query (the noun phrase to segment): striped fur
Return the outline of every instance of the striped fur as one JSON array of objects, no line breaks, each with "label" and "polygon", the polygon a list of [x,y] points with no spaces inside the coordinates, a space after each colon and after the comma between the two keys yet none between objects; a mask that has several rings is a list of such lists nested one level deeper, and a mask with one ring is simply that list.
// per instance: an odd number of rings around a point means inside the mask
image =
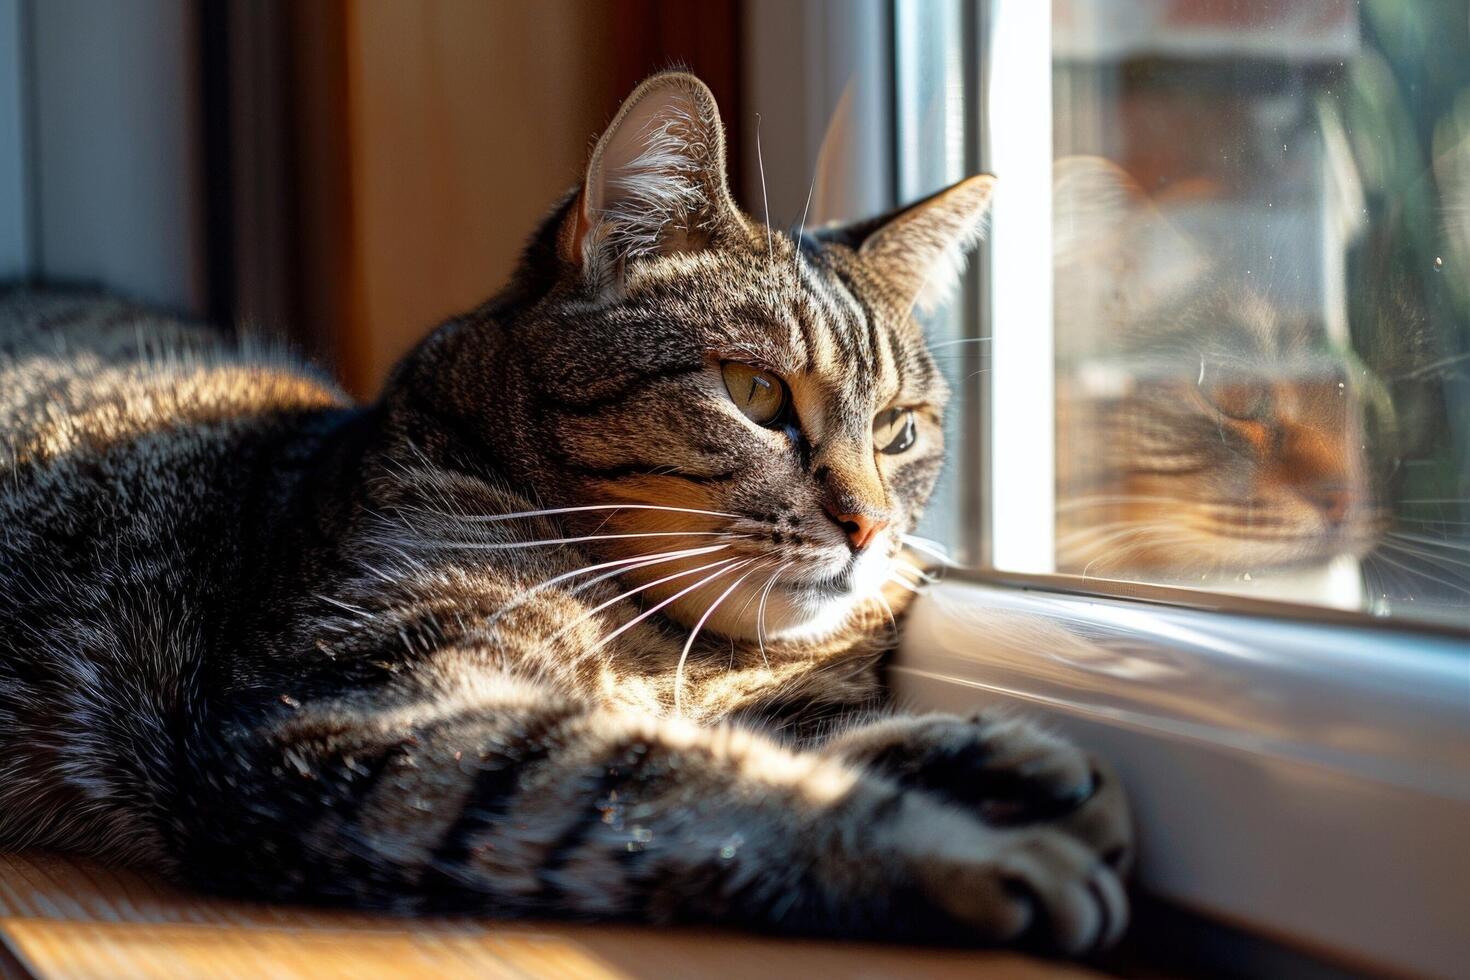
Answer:
[{"label": "striped fur", "polygon": [[[1018,722],[885,713],[879,670],[907,592],[898,554],[940,467],[943,385],[910,313],[916,264],[938,262],[980,219],[979,184],[899,215],[924,233],[864,254],[878,224],[795,239],[767,231],[736,211],[723,184],[723,137],[709,92],[687,75],[647,81],[597,147],[587,181],[552,213],[506,292],[438,329],[399,365],[377,403],[361,407],[289,359],[99,297],[11,292],[0,309],[0,843],[67,847],[158,867],[213,890],[400,910],[718,922],[805,933],[1042,942],[1079,952],[1115,939],[1127,916],[1117,871],[1129,859],[1127,812],[1116,783],[1081,751]],[[744,418],[721,383],[720,361],[736,359],[776,371],[791,388],[792,424],[766,430]],[[874,451],[873,416],[893,404],[914,409],[919,440],[902,455]],[[829,511],[888,521],[867,549],[855,553]]]}]

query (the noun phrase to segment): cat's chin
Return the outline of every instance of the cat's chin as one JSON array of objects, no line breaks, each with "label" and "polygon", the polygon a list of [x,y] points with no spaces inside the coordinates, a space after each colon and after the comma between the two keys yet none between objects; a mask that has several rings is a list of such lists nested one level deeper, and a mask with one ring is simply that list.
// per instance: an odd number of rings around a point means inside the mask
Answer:
[{"label": "cat's chin", "polygon": [[818,641],[839,632],[849,623],[855,611],[871,597],[857,592],[848,592],[835,595],[825,592],[813,592],[790,589],[778,597],[774,596],[768,604],[764,635],[769,640],[792,642],[807,642]]},{"label": "cat's chin", "polygon": [[870,594],[846,593],[839,595],[815,594],[803,589],[784,587],[773,588],[765,598],[764,616],[757,616],[754,611],[761,601],[760,595],[753,596],[749,610],[738,611],[747,599],[731,595],[731,602],[737,610],[723,617],[716,613],[706,621],[702,631],[714,635],[721,635],[740,642],[763,643],[789,642],[796,643],[819,642],[839,633],[849,624],[857,610],[873,598]]},{"label": "cat's chin", "polygon": [[767,580],[758,579],[738,589],[710,617],[704,628],[739,641],[770,642],[817,642],[841,632],[858,611],[876,600],[892,568],[892,558],[874,553],[831,573],[777,580],[767,593]]}]

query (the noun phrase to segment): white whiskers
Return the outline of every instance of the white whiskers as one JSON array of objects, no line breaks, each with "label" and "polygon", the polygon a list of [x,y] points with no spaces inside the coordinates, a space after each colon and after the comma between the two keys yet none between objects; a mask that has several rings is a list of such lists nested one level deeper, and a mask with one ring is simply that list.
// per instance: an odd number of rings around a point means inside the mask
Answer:
[{"label": "white whiskers", "polygon": [[929,574],[923,570],[909,562],[900,558],[894,558],[894,569],[915,576],[919,581],[925,584],[931,584],[938,581],[937,577]]},{"label": "white whiskers", "polygon": [[457,515],[445,514],[467,522],[482,523],[497,522],[553,515],[598,511],[641,510],[681,513],[734,519],[740,516],[730,513],[662,505],[640,504],[607,504],[605,505],[585,505],[525,511],[502,514],[461,517]]},{"label": "white whiskers", "polygon": [[669,531],[665,532],[634,532],[611,534],[597,534],[514,542],[469,542],[426,539],[421,546],[428,548],[445,548],[457,550],[490,551],[504,551],[547,546],[556,546],[597,541],[670,537],[717,537],[729,539],[740,536],[731,532],[713,531]]},{"label": "white whiskers", "polygon": [[508,613],[521,606],[538,594],[568,579],[609,568],[614,569],[578,585],[570,591],[574,594],[585,590],[600,582],[632,571],[689,557],[696,557],[726,549],[728,545],[721,544],[689,549],[643,555],[600,563],[559,574],[536,585],[510,604],[499,609],[485,623],[488,628]]},{"label": "white whiskers", "polygon": [[[686,595],[717,579],[722,575],[757,559],[728,559],[705,568],[722,566],[710,575],[668,597],[622,625],[597,642],[591,649],[599,649],[635,625]],[[657,583],[652,583],[634,591],[640,591]],[[730,568],[730,562],[740,562]],[[703,568],[689,571],[702,571]]]},{"label": "white whiskers", "polygon": [[796,246],[794,251],[796,266],[799,271],[801,254],[801,241],[808,216],[817,177],[814,173],[795,238]]},{"label": "white whiskers", "polygon": [[751,574],[761,566],[748,570],[738,578],[715,599],[701,616],[689,634],[676,666],[674,689],[675,716],[682,715],[682,683],[684,670],[688,655],[698,635],[705,623],[721,603]]},{"label": "white whiskers", "polygon": [[779,576],[795,563],[789,560],[777,568],[762,590],[757,612],[757,634],[758,646],[764,663],[769,669],[769,660],[766,655],[764,639],[765,633],[765,617],[769,596]]},{"label": "white whiskers", "polygon": [[[717,568],[735,562],[737,558],[732,557],[704,565],[682,570],[627,590],[585,612],[575,620],[565,625],[553,635],[552,639],[559,638],[583,622],[610,607],[643,591],[671,581],[713,568]],[[615,633],[598,643],[599,647],[617,634]]]},{"label": "white whiskers", "polygon": [[900,536],[903,544],[932,558],[949,567],[961,567],[960,563],[951,558],[944,547],[938,542],[931,539],[909,534],[905,534]]},{"label": "white whiskers", "polygon": [[773,260],[773,244],[765,175],[761,142],[761,116],[757,112],[756,144],[759,176],[761,185],[763,208],[763,213],[768,249],[768,259]]}]

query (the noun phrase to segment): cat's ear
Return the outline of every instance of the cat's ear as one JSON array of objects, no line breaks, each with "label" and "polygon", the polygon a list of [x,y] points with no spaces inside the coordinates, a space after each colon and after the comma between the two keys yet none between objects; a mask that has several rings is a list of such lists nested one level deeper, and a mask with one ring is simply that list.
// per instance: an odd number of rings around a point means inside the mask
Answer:
[{"label": "cat's ear", "polygon": [[1053,255],[1057,281],[1068,284],[1065,293],[1058,293],[1057,328],[1063,331],[1072,319],[1086,333],[1105,338],[1109,331],[1096,329],[1096,323],[1126,324],[1142,322],[1159,304],[1196,286],[1210,265],[1199,246],[1172,224],[1156,202],[1149,199],[1129,174],[1113,162],[1097,156],[1081,155],[1061,158],[1055,162],[1053,180]]},{"label": "cat's ear", "polygon": [[979,174],[959,182],[924,199],[880,217],[852,225],[820,231],[817,237],[850,245],[879,280],[884,281],[905,306],[930,311],[943,303],[962,276],[968,254],[983,237],[996,178]]},{"label": "cat's ear", "polygon": [[690,73],[666,72],[648,78],[627,99],[593,150],[582,187],[559,234],[558,247],[563,259],[582,271],[589,284],[607,284],[626,261],[648,256],[703,248],[737,213],[726,182],[725,138],[715,99],[704,83]]}]

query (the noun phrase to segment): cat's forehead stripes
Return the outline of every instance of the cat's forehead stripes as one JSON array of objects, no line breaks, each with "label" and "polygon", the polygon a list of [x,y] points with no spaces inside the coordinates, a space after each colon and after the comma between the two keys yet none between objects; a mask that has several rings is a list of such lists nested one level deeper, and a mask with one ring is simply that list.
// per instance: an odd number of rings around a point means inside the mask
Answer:
[{"label": "cat's forehead stripes", "polygon": [[854,283],[829,262],[808,260],[785,236],[777,236],[774,263],[765,254],[676,256],[646,264],[630,282],[624,305],[644,318],[656,318],[705,340],[722,357],[760,362],[789,377],[804,373],[824,387],[843,410],[869,415],[900,397],[922,403],[931,399],[935,376],[925,365],[919,333],[904,323],[894,324],[862,300]]},{"label": "cat's forehead stripes", "polygon": [[821,314],[820,329],[812,331],[820,338],[819,344],[826,356],[824,366],[827,375],[840,383],[845,401],[864,404],[874,411],[890,401],[905,387],[905,360],[898,355],[900,344],[893,326],[860,298],[851,281],[832,264],[810,262],[802,252],[797,260],[805,293]]}]

